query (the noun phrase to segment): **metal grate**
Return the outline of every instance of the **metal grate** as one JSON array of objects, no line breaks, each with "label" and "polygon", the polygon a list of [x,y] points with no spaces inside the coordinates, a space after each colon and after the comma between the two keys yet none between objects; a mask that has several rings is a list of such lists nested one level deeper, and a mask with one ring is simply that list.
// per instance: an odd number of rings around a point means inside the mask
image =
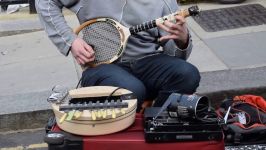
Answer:
[{"label": "metal grate", "polygon": [[256,145],[243,145],[231,146],[227,146],[226,145],[225,150],[266,150],[266,145],[264,144],[258,144]]},{"label": "metal grate", "polygon": [[83,39],[90,45],[94,47],[93,48],[95,52],[95,58],[94,63],[96,64],[106,62],[110,60],[115,56],[118,54],[121,44],[120,42],[121,40],[119,31],[113,25],[106,22],[98,22],[91,24],[82,30],[83,35]]},{"label": "metal grate", "polygon": [[246,5],[227,8],[208,10],[203,11],[199,14],[201,15],[195,16],[193,17],[196,22],[206,31],[209,32],[213,32],[231,29],[241,28],[242,27],[255,26],[259,25],[266,24],[266,8],[259,4],[249,4],[251,5]]}]

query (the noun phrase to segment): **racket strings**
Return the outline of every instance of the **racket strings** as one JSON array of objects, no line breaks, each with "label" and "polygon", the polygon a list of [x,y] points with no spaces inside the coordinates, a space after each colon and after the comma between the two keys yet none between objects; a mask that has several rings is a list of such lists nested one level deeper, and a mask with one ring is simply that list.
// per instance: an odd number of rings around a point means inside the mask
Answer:
[{"label": "racket strings", "polygon": [[82,35],[82,37],[88,44],[92,46],[95,52],[95,59],[93,63],[93,64],[97,64],[107,62],[117,55],[120,49],[121,43],[121,39],[120,34],[116,27],[109,23],[105,22],[96,22],[87,26],[81,31]]}]

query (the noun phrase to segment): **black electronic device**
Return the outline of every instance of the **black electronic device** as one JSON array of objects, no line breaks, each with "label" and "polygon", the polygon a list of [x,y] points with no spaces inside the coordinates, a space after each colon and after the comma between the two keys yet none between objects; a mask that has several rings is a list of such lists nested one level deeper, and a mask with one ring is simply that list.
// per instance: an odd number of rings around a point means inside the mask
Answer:
[{"label": "black electronic device", "polygon": [[[195,119],[187,118],[174,118],[170,116],[168,111],[161,111],[161,107],[151,107],[145,109],[144,116],[145,121],[144,126],[145,126],[144,130],[146,142],[166,142],[189,141],[206,141],[210,140],[211,141],[215,140],[219,141],[223,139],[222,125],[224,124],[223,119],[218,118],[214,118],[210,121],[199,120]],[[159,111],[159,116],[158,114]]]}]

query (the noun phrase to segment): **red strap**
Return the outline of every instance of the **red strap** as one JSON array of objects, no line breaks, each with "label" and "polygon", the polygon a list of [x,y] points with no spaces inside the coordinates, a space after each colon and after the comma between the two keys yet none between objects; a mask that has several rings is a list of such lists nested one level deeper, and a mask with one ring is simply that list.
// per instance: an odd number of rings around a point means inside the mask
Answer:
[{"label": "red strap", "polygon": [[246,127],[242,124],[238,122],[234,122],[236,123],[232,123],[244,129],[249,130],[247,129],[252,129],[256,127],[266,127],[266,125],[261,124],[257,123],[253,124],[252,126]]},{"label": "red strap", "polygon": [[242,101],[250,104],[254,106],[259,108],[261,110],[266,113],[266,102],[264,98],[260,96],[252,95],[243,95],[239,96],[235,96],[234,98],[234,101]]}]

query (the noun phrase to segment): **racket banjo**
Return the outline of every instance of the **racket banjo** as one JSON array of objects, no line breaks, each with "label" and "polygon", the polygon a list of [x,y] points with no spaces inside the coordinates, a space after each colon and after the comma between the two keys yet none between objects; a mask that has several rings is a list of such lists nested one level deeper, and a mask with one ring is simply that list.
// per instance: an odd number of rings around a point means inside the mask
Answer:
[{"label": "racket banjo", "polygon": [[162,24],[166,20],[172,21],[173,16],[180,15],[186,17],[193,15],[197,15],[199,12],[199,8],[196,6],[192,6],[186,10],[182,10],[155,20],[150,21],[145,23],[128,28],[122,25],[118,22],[110,18],[97,18],[86,22],[82,24],[76,29],[75,33],[81,38],[88,44],[93,47],[95,54],[95,60],[87,65],[94,67],[101,64],[107,63],[111,63],[118,59],[122,54],[126,46],[127,41],[130,35],[133,35],[139,32],[143,31],[157,27],[158,24]]}]

